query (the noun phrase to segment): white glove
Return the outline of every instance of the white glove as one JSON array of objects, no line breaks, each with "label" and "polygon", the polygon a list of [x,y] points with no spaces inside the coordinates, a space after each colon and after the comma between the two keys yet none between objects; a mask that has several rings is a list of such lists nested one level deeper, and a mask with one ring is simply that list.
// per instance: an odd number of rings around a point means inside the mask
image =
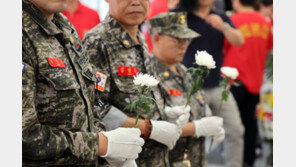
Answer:
[{"label": "white glove", "polygon": [[155,121],[151,120],[152,128],[150,136],[150,139],[152,139],[158,142],[168,146],[169,149],[172,150],[180,136],[182,132],[182,130],[175,125],[166,121]]},{"label": "white glove", "polygon": [[130,160],[130,159],[126,161],[125,162],[123,165],[123,167],[137,167],[137,165],[135,161],[136,160]]},{"label": "white glove", "polygon": [[224,140],[225,136],[225,131],[223,128],[218,134],[213,137],[214,140],[213,141],[214,144],[218,144],[222,142]]},{"label": "white glove", "polygon": [[137,167],[137,165],[135,161],[136,160],[128,159],[118,159],[106,158],[107,162],[113,167]]},{"label": "white glove", "polygon": [[168,121],[172,123],[177,124],[177,125],[179,128],[183,128],[187,123],[189,119],[190,115],[190,113],[189,113],[191,109],[190,106],[185,107],[184,104],[183,106],[165,107],[164,111],[166,116],[168,117]]},{"label": "white glove", "polygon": [[144,144],[144,140],[140,137],[141,131],[137,128],[120,128],[107,132],[102,132],[108,139],[108,145],[107,152],[104,156],[100,156],[107,159],[108,158],[115,160],[116,159],[134,159],[138,158],[138,154],[142,151],[142,148],[141,148]]},{"label": "white glove", "polygon": [[195,126],[195,133],[197,137],[204,136],[215,136],[223,132],[220,131],[224,131],[223,126],[223,119],[219,117],[213,116],[211,117],[206,117],[199,120],[197,120],[193,121],[193,122]]}]

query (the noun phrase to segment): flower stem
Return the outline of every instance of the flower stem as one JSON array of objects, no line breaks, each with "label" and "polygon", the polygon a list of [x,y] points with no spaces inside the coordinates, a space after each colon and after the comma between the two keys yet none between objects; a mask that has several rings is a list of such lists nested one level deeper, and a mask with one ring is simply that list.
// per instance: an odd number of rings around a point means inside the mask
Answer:
[{"label": "flower stem", "polygon": [[187,107],[190,101],[192,94],[190,94],[187,99],[187,101],[185,107]]},{"label": "flower stem", "polygon": [[218,110],[217,116],[220,116],[222,107],[223,99],[221,99],[220,104]]},{"label": "flower stem", "polygon": [[134,127],[135,129],[137,127],[138,119],[139,119],[140,111],[141,107],[139,105],[137,108],[137,112],[136,121]]}]

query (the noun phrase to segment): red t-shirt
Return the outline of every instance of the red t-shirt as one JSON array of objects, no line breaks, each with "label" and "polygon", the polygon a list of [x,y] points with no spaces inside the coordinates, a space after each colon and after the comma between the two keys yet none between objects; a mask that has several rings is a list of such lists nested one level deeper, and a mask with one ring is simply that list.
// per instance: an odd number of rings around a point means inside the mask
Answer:
[{"label": "red t-shirt", "polygon": [[239,72],[238,80],[241,80],[244,84],[249,92],[255,94],[259,94],[263,79],[266,60],[267,52],[273,48],[273,37],[270,23],[267,20],[264,16],[257,12],[247,13],[242,12],[232,15],[231,19],[233,23],[242,33],[244,35],[245,43],[240,47],[232,45],[226,40],[224,48],[225,52],[224,62],[223,66],[228,66],[237,68]]},{"label": "red t-shirt", "polygon": [[74,26],[77,30],[80,38],[82,40],[84,36],[84,34],[95,26],[100,23],[100,18],[98,12],[84,5],[79,2],[79,4],[77,10],[72,14],[71,14],[67,11],[62,12],[70,21]]},{"label": "red t-shirt", "polygon": [[[156,15],[167,12],[169,11],[168,7],[168,3],[167,0],[152,0],[149,6],[149,9],[148,14],[146,20],[150,19]],[[149,52],[151,52],[153,48],[151,40],[149,33],[147,29],[144,29],[143,32],[147,42],[148,46]]]}]

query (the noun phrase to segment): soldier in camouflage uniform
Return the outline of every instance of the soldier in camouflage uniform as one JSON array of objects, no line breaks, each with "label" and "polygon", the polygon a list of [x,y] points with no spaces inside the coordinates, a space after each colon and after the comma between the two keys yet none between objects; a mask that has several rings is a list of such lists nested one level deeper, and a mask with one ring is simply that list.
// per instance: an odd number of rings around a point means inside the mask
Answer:
[{"label": "soldier in camouflage uniform", "polygon": [[[117,126],[129,127],[133,127],[136,115],[136,111],[131,112],[124,108],[139,97],[132,89],[134,87],[133,78],[138,72],[147,73],[154,75],[152,70],[148,69],[149,59],[149,53],[147,49],[146,42],[142,35],[139,31],[138,27],[144,20],[146,15],[149,2],[148,0],[134,1],[109,0],[109,13],[103,22],[88,32],[83,39],[83,43],[86,49],[97,75],[104,79],[96,85],[96,97],[103,100],[100,103],[94,104],[100,107],[107,101],[112,105],[112,109],[106,113],[101,113],[102,117],[106,118],[108,114],[119,111],[124,112],[127,117],[115,122],[122,122]],[[161,89],[157,88],[149,95],[157,100],[157,105],[150,105],[150,111],[148,114],[141,110],[140,119],[138,125],[142,132],[143,138],[147,139],[141,153],[136,161],[139,167],[164,167],[169,166],[168,155],[168,147],[172,148],[175,144],[180,135],[180,129],[174,124],[160,120],[165,120],[165,116],[163,112],[164,108],[164,100]],[[151,134],[148,140],[147,130]]]},{"label": "soldier in camouflage uniform", "polygon": [[[170,106],[185,105],[191,89],[191,76],[186,71],[186,67],[180,64],[182,60],[190,40],[199,36],[198,34],[187,27],[186,18],[186,13],[174,13],[170,12],[158,15],[145,22],[152,37],[153,48],[154,48],[152,52],[154,56],[152,57],[150,66],[154,67],[160,81],[160,85],[167,93],[166,105]],[[196,127],[192,123],[188,123],[183,129],[183,132],[174,149],[169,153],[169,160],[172,167],[202,167],[206,166],[205,140],[204,136],[200,137],[193,137],[195,130],[200,127]],[[191,108],[190,117],[190,121],[200,120],[201,118],[205,117],[205,104],[202,93],[198,92],[194,97],[193,95],[189,104]],[[217,129],[222,129],[222,125],[218,126]],[[168,116],[173,114],[165,112]]]},{"label": "soldier in camouflage uniform", "polygon": [[[127,138],[120,142],[135,142],[135,147],[126,147],[132,150],[139,149],[136,152],[130,151],[136,158],[144,142],[140,135],[140,130],[123,128],[118,131],[98,133],[104,130],[99,117],[99,111],[94,108],[94,83],[98,80],[92,69],[85,51],[75,29],[69,21],[62,15],[59,12],[66,9],[70,1],[27,0],[23,0],[22,23],[22,122],[22,148],[23,166],[58,166],[62,165],[79,166],[98,166],[99,155],[106,157],[116,158],[119,154],[110,155],[114,149],[110,143],[116,141],[110,134],[117,135],[117,139],[120,139],[120,135]],[[139,133],[137,137],[131,136],[137,132]],[[131,140],[127,137],[133,137],[136,140]],[[118,145],[124,147],[124,143]]]}]

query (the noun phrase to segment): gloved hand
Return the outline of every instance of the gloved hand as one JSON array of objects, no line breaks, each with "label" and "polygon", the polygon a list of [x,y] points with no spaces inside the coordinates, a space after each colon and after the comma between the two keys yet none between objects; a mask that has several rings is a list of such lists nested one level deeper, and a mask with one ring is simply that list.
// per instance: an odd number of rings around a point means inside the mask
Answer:
[{"label": "gloved hand", "polygon": [[136,160],[128,159],[120,159],[106,158],[107,162],[113,167],[137,167],[137,165],[135,161]]},{"label": "gloved hand", "polygon": [[101,157],[105,158],[116,159],[134,159],[138,158],[138,154],[142,151],[142,148],[140,148],[144,145],[144,141],[140,136],[141,132],[139,129],[135,128],[120,128],[107,132],[102,132],[108,139],[108,144],[107,153]]},{"label": "gloved hand", "polygon": [[221,131],[224,131],[223,126],[223,119],[219,117],[213,116],[211,117],[206,117],[199,120],[197,120],[193,121],[193,122],[195,126],[195,133],[197,137],[206,136],[217,136],[217,139],[221,139],[218,137],[221,132],[221,136],[223,132]]},{"label": "gloved hand", "polygon": [[223,128],[218,134],[213,137],[213,142],[214,144],[218,144],[222,142],[224,140],[225,136],[225,131]]},{"label": "gloved hand", "polygon": [[130,159],[126,161],[125,162],[123,165],[123,167],[137,167],[137,165],[135,161],[136,160],[130,160]]},{"label": "gloved hand", "polygon": [[187,123],[189,119],[190,115],[190,113],[189,113],[191,109],[190,106],[184,107],[186,106],[178,106],[170,107],[166,106],[164,110],[165,114],[168,118],[168,121],[175,124],[180,128],[183,128]]},{"label": "gloved hand", "polygon": [[182,132],[182,130],[175,125],[166,121],[155,121],[151,120],[152,128],[150,136],[150,139],[152,139],[158,142],[168,146],[169,149],[172,150],[180,136]]}]

